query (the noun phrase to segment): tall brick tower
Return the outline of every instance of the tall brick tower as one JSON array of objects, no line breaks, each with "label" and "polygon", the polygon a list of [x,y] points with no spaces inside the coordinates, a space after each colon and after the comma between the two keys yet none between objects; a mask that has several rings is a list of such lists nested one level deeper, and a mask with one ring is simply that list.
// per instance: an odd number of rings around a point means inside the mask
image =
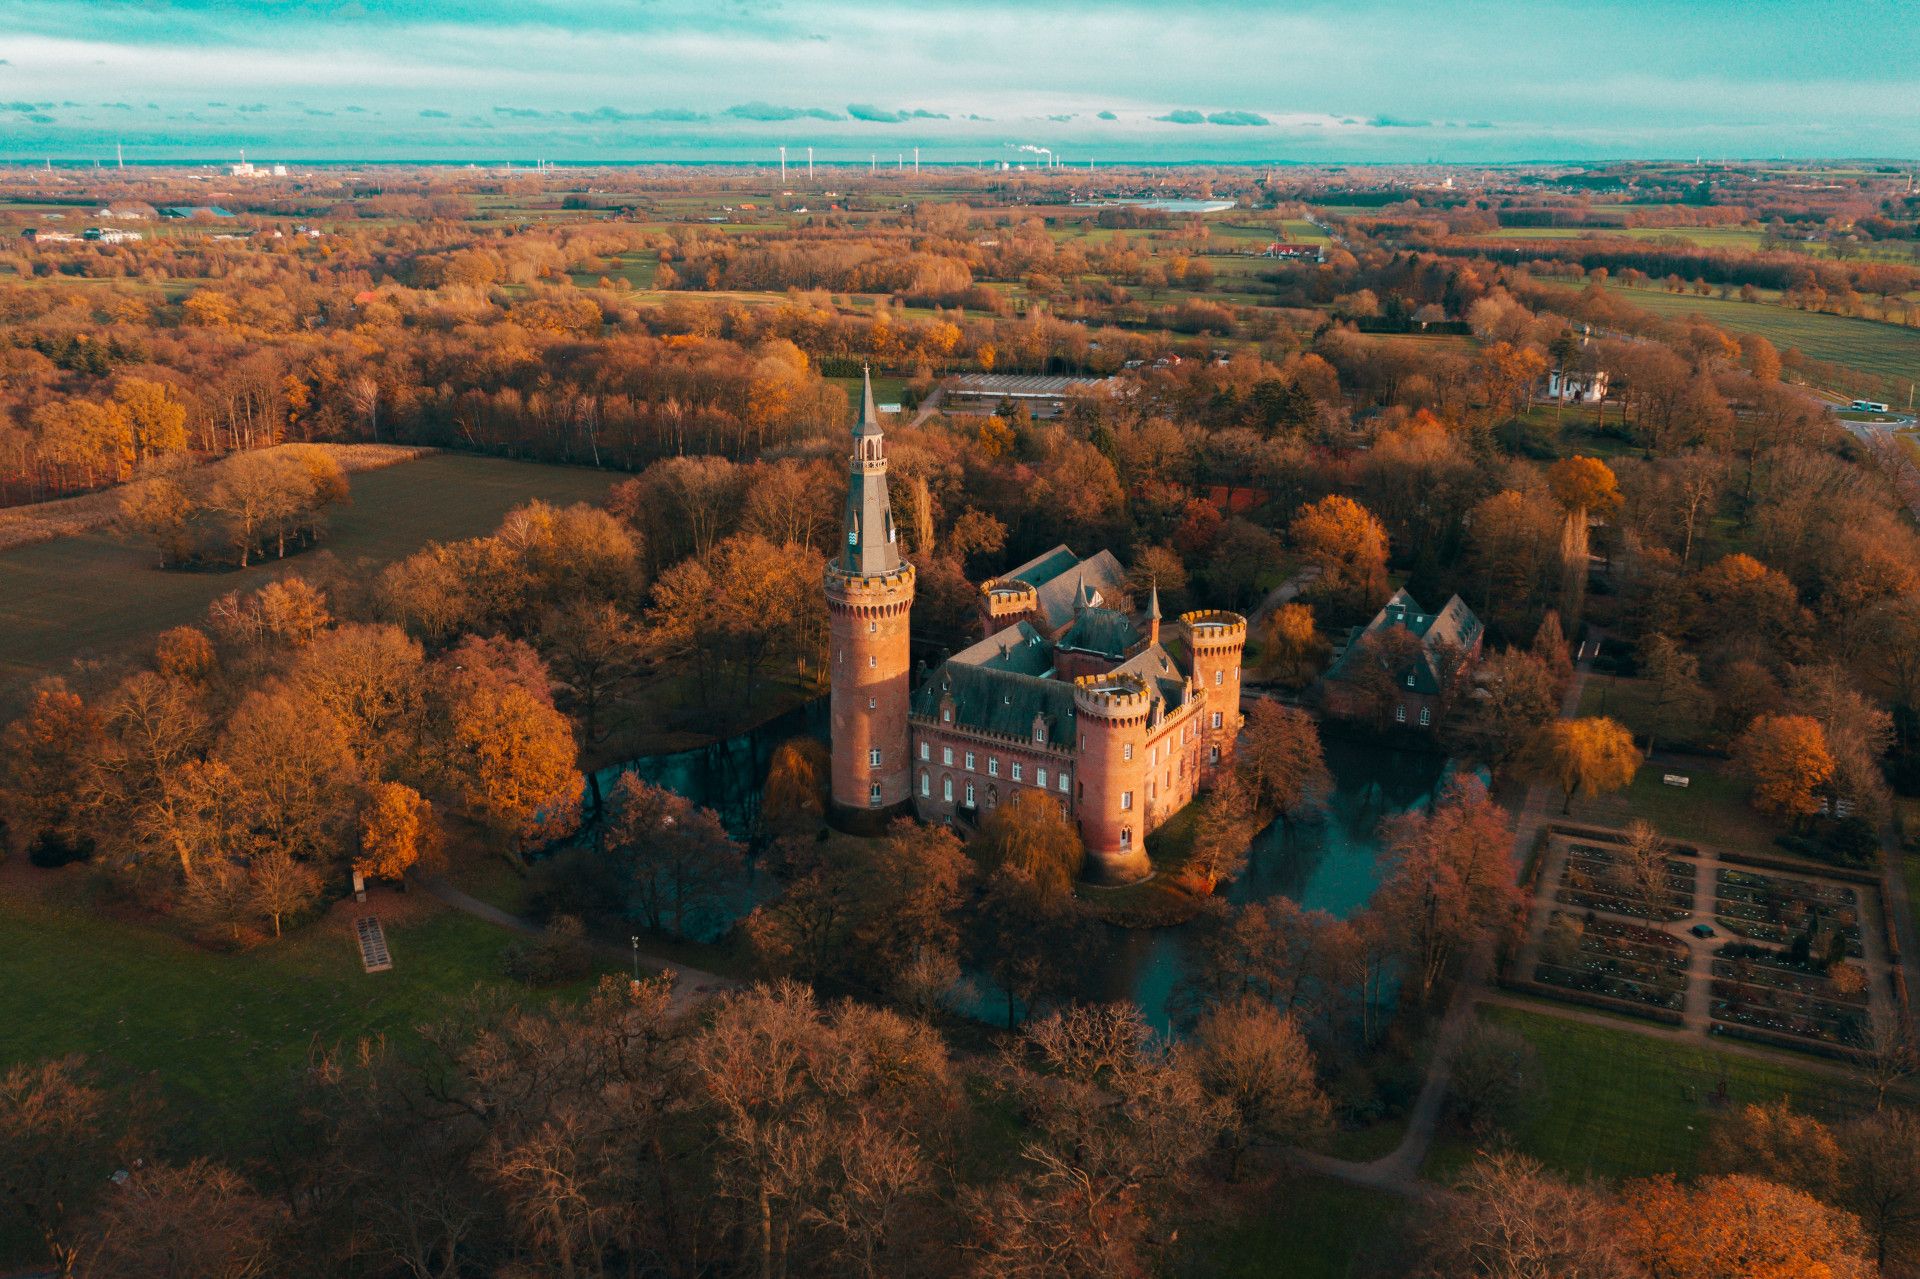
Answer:
[{"label": "tall brick tower", "polygon": [[1183,614],[1181,620],[1187,631],[1191,656],[1194,682],[1207,702],[1201,727],[1206,750],[1202,758],[1203,766],[1212,766],[1230,757],[1242,722],[1240,676],[1247,626],[1243,616],[1223,610],[1204,610]]},{"label": "tall brick tower", "polygon": [[1082,675],[1074,680],[1074,698],[1078,733],[1076,810],[1087,852],[1086,877],[1099,884],[1123,884],[1144,878],[1151,870],[1145,844],[1148,814],[1145,766],[1150,702],[1145,682],[1135,674]]},{"label": "tall brick tower", "polygon": [[888,810],[908,803],[910,780],[908,717],[910,686],[909,618],[915,583],[914,569],[900,554],[889,503],[884,442],[869,378],[865,374],[862,414],[854,430],[843,540],[825,570],[824,587],[830,618],[830,709],[833,801],[839,810]]}]

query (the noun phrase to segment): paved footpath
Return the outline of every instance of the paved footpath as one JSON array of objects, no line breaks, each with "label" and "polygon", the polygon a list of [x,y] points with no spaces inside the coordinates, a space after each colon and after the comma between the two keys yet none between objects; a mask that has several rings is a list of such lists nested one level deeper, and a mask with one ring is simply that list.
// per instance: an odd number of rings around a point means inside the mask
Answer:
[{"label": "paved footpath", "polygon": [[[1295,1157],[1309,1170],[1353,1184],[1413,1197],[1434,1195],[1437,1189],[1419,1178],[1441,1117],[1454,1054],[1476,1017],[1475,1004],[1492,997],[1493,952],[1490,945],[1479,948],[1470,958],[1432,1040],[1429,1072],[1408,1119],[1407,1130],[1399,1146],[1389,1154],[1365,1163],[1304,1152]],[[1511,856],[1516,879],[1527,858],[1539,829],[1555,818],[1559,798],[1551,787],[1532,785],[1517,813]],[[1591,654],[1578,662],[1560,708],[1563,718],[1576,716],[1591,664]],[[1598,641],[1589,640],[1593,656],[1598,654]]]},{"label": "paved footpath", "polygon": [[[668,974],[674,979],[674,1006],[679,1007],[717,992],[736,988],[741,984],[735,979],[667,960],[642,954],[639,959],[642,972],[653,975]],[[531,920],[511,913],[466,893],[439,876],[423,876],[420,883],[425,890],[448,906],[508,930],[525,934],[538,934],[542,928]],[[631,952],[617,946],[601,944],[596,949],[605,956],[617,957],[624,962],[631,959]]]}]

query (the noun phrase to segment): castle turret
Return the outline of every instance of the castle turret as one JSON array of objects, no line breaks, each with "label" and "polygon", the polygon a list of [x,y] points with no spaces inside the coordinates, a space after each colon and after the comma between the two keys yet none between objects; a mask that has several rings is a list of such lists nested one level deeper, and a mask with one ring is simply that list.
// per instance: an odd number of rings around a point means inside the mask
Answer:
[{"label": "castle turret", "polygon": [[1151,584],[1146,618],[1148,625],[1148,643],[1157,645],[1160,640],[1160,629],[1162,616],[1157,589],[1157,580]]},{"label": "castle turret", "polygon": [[900,556],[887,490],[884,442],[869,378],[865,376],[862,414],[854,430],[843,541],[825,570],[824,585],[830,617],[830,717],[832,744],[832,798],[840,809],[882,810],[904,805],[909,800],[908,715],[910,688],[909,620],[915,580],[913,567]]},{"label": "castle turret", "polygon": [[1180,619],[1187,633],[1194,683],[1205,704],[1202,709],[1203,761],[1211,766],[1229,758],[1242,721],[1240,709],[1242,656],[1246,638],[1246,621],[1241,615],[1223,610],[1186,612]]},{"label": "castle turret", "polygon": [[1083,676],[1075,680],[1074,696],[1078,737],[1075,805],[1076,815],[1087,851],[1086,877],[1097,883],[1120,884],[1144,878],[1151,870],[1145,846],[1148,815],[1144,768],[1151,701],[1144,681],[1131,673]]}]

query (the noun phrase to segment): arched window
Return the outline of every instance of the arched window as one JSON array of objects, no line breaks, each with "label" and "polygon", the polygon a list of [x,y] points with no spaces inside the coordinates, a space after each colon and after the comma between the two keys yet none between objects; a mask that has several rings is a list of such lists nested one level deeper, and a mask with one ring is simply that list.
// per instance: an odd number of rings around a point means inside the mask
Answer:
[{"label": "arched window", "polygon": [[953,802],[953,784],[951,776],[944,776],[942,790],[944,802],[949,803]]},{"label": "arched window", "polygon": [[930,776],[925,770],[921,770],[919,777],[919,793],[923,798],[930,797]]}]

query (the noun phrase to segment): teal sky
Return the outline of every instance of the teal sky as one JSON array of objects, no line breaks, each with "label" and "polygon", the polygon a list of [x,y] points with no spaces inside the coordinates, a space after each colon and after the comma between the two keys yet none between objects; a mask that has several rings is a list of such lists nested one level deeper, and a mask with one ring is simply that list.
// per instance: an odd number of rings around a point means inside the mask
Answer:
[{"label": "teal sky", "polygon": [[1032,160],[1043,147],[1068,160],[1449,161],[1693,157],[1920,157],[1920,4],[1910,0],[1732,0],[1508,3],[1360,0],[1354,3],[1008,3],[709,0],[0,0],[0,161],[106,158],[123,142],[129,160],[230,157],[244,146],[253,159],[770,159],[776,146],[815,147],[819,160],[888,160],[919,145],[927,161]]}]

